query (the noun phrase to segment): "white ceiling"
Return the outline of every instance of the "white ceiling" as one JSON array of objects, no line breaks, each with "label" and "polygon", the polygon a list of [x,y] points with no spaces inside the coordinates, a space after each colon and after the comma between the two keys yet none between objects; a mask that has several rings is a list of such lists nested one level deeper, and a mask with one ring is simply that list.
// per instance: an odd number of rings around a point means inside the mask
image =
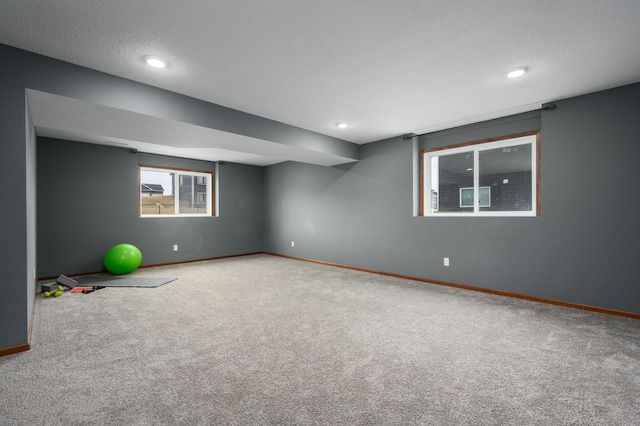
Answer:
[{"label": "white ceiling", "polygon": [[[271,0],[267,1],[189,0],[180,1],[132,0],[87,1],[83,0],[3,0],[0,4],[0,43],[20,48],[338,138],[360,144],[409,133],[423,133],[540,108],[542,103],[640,81],[640,0],[484,0],[358,0]],[[161,71],[148,68],[140,58],[147,53],[167,58],[170,67]],[[256,164],[283,161],[254,139]],[[515,66],[527,66],[530,72],[520,79],[506,80],[504,73]],[[345,130],[334,125],[342,120],[352,124]],[[213,141],[203,148],[227,149]],[[181,131],[196,130],[188,126]],[[239,152],[250,157],[252,152]]]},{"label": "white ceiling", "polygon": [[186,123],[168,120],[139,113],[87,102],[31,89],[27,89],[27,96],[33,121],[39,136],[135,149],[141,152],[212,161],[225,161],[262,166],[274,164],[284,161],[295,161],[319,165],[330,166],[353,162],[353,159],[264,140]]}]

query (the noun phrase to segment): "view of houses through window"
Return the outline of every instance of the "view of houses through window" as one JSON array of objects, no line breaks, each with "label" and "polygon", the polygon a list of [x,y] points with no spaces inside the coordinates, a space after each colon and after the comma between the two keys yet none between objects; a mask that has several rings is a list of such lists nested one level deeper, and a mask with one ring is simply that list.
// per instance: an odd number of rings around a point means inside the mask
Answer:
[{"label": "view of houses through window", "polygon": [[140,185],[139,196],[140,217],[167,216],[213,216],[212,201],[212,188],[213,174],[209,172],[158,168],[147,166],[139,166],[139,181]]}]

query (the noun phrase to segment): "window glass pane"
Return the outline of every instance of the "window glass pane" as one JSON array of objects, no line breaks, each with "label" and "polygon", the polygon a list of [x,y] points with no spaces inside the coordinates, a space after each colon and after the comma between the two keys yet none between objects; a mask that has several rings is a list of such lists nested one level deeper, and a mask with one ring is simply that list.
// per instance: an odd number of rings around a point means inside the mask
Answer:
[{"label": "window glass pane", "polygon": [[479,187],[490,188],[489,195],[491,200],[488,204],[482,202],[482,192],[480,196],[480,211],[528,211],[532,209],[532,144],[524,144],[512,146],[479,151]]},{"label": "window glass pane", "polygon": [[179,214],[183,214],[198,213],[194,210],[195,204],[195,189],[193,183],[193,176],[180,175],[179,186]]},{"label": "window glass pane", "polygon": [[534,216],[540,214],[539,201],[539,190],[536,185],[540,168],[538,139],[540,134],[529,134],[507,136],[486,141],[480,141],[433,149],[424,151],[423,173],[423,209],[424,215],[458,215],[462,213],[489,216]]},{"label": "window glass pane", "polygon": [[170,172],[162,171],[140,170],[140,176],[141,186],[140,190],[141,202],[141,214],[167,215],[171,215],[175,214],[175,197],[173,193],[175,174]]},{"label": "window glass pane", "polygon": [[207,172],[191,171],[181,171],[148,167],[139,167],[140,187],[140,217],[146,217],[162,215],[171,216],[185,215],[190,216],[208,216],[213,215],[212,208],[212,193],[213,175]]},{"label": "window glass pane", "polygon": [[[432,211],[440,213],[473,213],[473,198],[469,206],[467,199],[464,203],[460,196],[469,196],[469,192],[461,191],[461,188],[471,188],[471,198],[473,195],[474,175],[473,171],[474,155],[473,151],[437,156],[431,157],[431,197]],[[435,204],[437,206],[437,210],[432,209]]]},{"label": "window glass pane", "polygon": [[[202,214],[207,212],[206,196],[207,184],[207,178],[202,176],[186,175],[181,175],[179,187],[179,214]],[[202,194],[206,195],[204,198]]]}]

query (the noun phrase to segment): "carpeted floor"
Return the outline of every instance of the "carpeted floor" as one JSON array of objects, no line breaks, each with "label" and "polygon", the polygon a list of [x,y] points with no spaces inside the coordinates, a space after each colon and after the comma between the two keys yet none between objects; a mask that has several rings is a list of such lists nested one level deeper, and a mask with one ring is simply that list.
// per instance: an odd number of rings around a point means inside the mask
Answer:
[{"label": "carpeted floor", "polygon": [[80,277],[76,277],[77,286],[92,286],[115,287],[141,287],[152,288],[167,284],[177,279],[178,278],[166,277],[141,277],[137,274],[132,274],[130,275],[115,276],[111,275],[89,275]]},{"label": "carpeted floor", "polygon": [[30,351],[0,359],[0,425],[309,425],[640,425],[640,321],[410,281],[266,255],[251,256],[140,270],[136,276],[175,276],[178,280],[157,288],[108,288],[89,294],[69,294],[53,299],[37,298]]}]

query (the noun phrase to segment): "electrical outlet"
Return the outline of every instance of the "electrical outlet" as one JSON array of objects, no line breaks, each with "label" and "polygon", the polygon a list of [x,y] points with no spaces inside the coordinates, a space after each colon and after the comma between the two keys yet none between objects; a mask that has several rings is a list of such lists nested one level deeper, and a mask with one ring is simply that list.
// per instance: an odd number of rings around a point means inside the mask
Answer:
[{"label": "electrical outlet", "polygon": [[291,241],[291,247],[294,247],[295,246],[295,242],[293,241]]},{"label": "electrical outlet", "polygon": [[173,246],[173,251],[178,251],[178,245],[176,244],[174,245]]},{"label": "electrical outlet", "polygon": [[444,257],[444,266],[448,267],[449,265],[449,259],[448,257]]}]

